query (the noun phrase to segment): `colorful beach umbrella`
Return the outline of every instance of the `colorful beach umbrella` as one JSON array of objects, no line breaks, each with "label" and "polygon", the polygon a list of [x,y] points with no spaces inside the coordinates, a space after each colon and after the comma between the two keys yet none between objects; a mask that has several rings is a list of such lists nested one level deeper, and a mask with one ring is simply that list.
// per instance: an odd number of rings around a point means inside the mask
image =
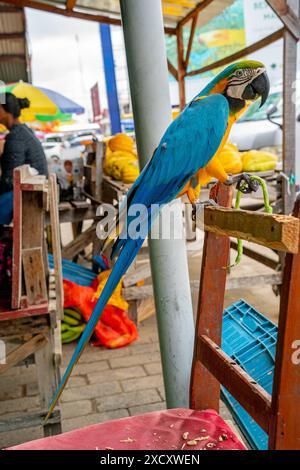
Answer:
[{"label": "colorful beach umbrella", "polygon": [[43,116],[55,116],[56,120],[58,115],[67,114],[82,114],[85,110],[81,106],[57,92],[41,87],[37,87],[25,82],[17,82],[0,87],[0,93],[9,92],[13,93],[17,98],[28,98],[30,102],[30,108],[22,110],[22,114],[21,116],[23,121],[33,121],[37,119],[36,116],[42,117]]}]

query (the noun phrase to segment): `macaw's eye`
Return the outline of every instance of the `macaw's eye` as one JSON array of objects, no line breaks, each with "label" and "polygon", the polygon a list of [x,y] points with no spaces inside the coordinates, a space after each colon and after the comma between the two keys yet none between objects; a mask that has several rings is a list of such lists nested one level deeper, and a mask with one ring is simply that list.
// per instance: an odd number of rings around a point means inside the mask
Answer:
[{"label": "macaw's eye", "polygon": [[238,70],[236,73],[237,78],[238,77],[242,77],[243,75],[243,71],[242,70]]}]

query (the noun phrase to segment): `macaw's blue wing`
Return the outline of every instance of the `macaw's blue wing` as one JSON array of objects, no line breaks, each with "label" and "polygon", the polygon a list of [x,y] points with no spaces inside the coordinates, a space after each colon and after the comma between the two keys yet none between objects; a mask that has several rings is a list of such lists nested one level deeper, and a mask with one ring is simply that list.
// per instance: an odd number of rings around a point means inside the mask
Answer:
[{"label": "macaw's blue wing", "polygon": [[[153,156],[129,192],[127,198],[126,212],[128,222],[133,217],[130,213],[130,209],[135,205],[142,205],[147,209],[143,222],[147,231],[139,230],[142,235],[138,238],[132,236],[128,230],[130,223],[126,223],[125,236],[116,241],[114,248],[114,254],[118,254],[118,258],[109,277],[90,319],[79,341],[72,358],[51,403],[47,419],[50,415],[65,386],[72,371],[90,338],[107,302],[123,276],[134,259],[143,243],[154,217],[151,213],[151,206],[155,205],[159,207],[173,200],[193,176],[211,160],[217,151],[225,134],[228,122],[229,108],[227,100],[221,95],[212,95],[201,100],[192,102],[184,111],[168,128]],[[154,216],[158,213],[157,209]]]},{"label": "macaw's blue wing", "polygon": [[215,94],[197,101],[192,102],[169,127],[160,142],[152,157],[130,190],[124,203],[124,207],[126,211],[126,226],[113,248],[112,257],[116,256],[124,244],[124,241],[127,237],[125,232],[136,215],[128,216],[131,207],[141,205],[149,208],[149,217],[157,215],[150,212],[151,205],[163,205],[173,200],[182,190],[192,177],[212,159],[218,150],[224,136],[228,125],[229,107],[227,99],[221,95]]}]

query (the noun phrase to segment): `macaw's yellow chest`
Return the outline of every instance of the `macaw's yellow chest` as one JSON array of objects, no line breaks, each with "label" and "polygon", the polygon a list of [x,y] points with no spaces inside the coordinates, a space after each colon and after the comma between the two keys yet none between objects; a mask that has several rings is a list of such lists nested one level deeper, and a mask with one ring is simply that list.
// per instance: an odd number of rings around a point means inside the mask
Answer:
[{"label": "macaw's yellow chest", "polygon": [[207,165],[206,167],[199,170],[187,184],[183,190],[177,197],[180,197],[186,194],[188,197],[191,203],[195,203],[199,198],[202,186],[204,186],[210,182],[214,178],[218,179],[219,181],[225,183],[228,179],[228,175],[224,169],[218,157],[218,156],[222,151],[228,140],[232,127],[235,123],[241,116],[245,112],[249,105],[250,104],[246,103],[245,107],[240,111],[234,114],[230,113],[229,115],[227,128],[221,143],[218,150],[215,155]]}]

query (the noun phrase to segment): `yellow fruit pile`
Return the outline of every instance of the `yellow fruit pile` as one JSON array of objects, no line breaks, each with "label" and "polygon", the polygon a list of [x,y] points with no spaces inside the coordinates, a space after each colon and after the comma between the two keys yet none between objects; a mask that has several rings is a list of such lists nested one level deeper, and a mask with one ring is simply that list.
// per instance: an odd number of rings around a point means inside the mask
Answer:
[{"label": "yellow fruit pile", "polygon": [[278,157],[276,155],[269,152],[251,150],[253,151],[246,152],[242,154],[243,170],[244,172],[270,171],[276,169],[278,161]]},{"label": "yellow fruit pile", "polygon": [[226,144],[222,150],[218,155],[218,157],[221,162],[223,167],[227,174],[238,174],[242,172],[257,172],[270,171],[275,169],[277,165],[278,161],[278,157],[276,155],[269,152],[253,150],[247,152],[241,153],[239,152],[237,147],[233,144]]},{"label": "yellow fruit pile", "polygon": [[137,154],[134,151],[134,141],[127,134],[117,134],[108,141],[104,169],[106,174],[116,180],[129,184],[133,183],[139,175],[139,171]]}]

